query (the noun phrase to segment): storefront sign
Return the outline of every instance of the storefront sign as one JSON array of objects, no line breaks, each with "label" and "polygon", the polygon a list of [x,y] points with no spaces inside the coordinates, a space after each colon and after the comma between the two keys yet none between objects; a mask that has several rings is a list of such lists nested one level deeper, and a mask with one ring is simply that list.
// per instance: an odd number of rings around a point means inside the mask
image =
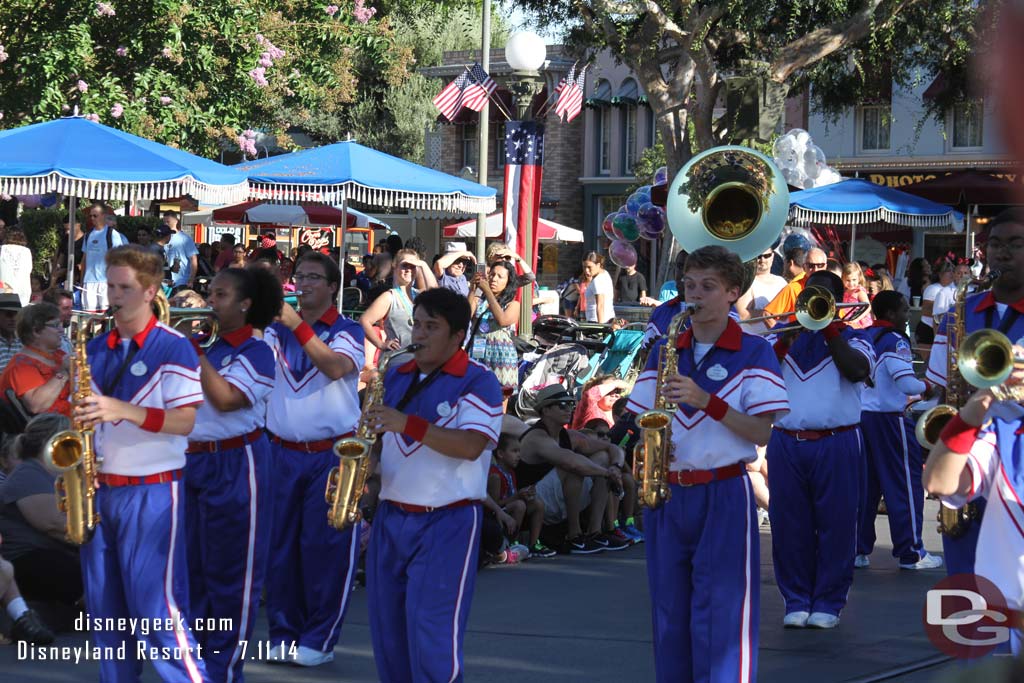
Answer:
[{"label": "storefront sign", "polygon": [[333,229],[311,228],[302,228],[299,232],[298,243],[307,245],[316,250],[326,247],[332,247],[334,240]]},{"label": "storefront sign", "polygon": [[[892,173],[863,173],[859,176],[875,184],[892,188],[897,188],[952,174],[948,172],[920,171],[922,172]],[[1024,183],[1024,175],[1013,173],[990,173],[995,177],[1004,179],[1012,183]],[[849,171],[846,177],[854,177]]]}]

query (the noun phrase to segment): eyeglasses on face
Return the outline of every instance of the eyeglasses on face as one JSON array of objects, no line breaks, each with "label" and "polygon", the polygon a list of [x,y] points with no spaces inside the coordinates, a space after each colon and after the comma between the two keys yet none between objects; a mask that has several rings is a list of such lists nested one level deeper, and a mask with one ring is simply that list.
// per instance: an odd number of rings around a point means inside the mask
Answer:
[{"label": "eyeglasses on face", "polygon": [[44,327],[52,330],[59,331],[63,331],[63,325],[57,320],[44,324]]},{"label": "eyeglasses on face", "polygon": [[828,266],[826,262],[814,263],[808,261],[806,264],[806,268],[809,270],[819,270],[824,269]]},{"label": "eyeglasses on face", "polygon": [[324,276],[317,273],[294,273],[293,279],[297,282],[307,282],[314,283],[328,279]]},{"label": "eyeglasses on face", "polygon": [[564,400],[557,403],[557,407],[564,410],[567,409],[571,409],[575,407],[575,402],[567,400]]},{"label": "eyeglasses on face", "polygon": [[765,260],[772,259],[774,254],[772,253],[774,252],[770,252],[765,254],[761,254],[756,257],[757,260]]}]

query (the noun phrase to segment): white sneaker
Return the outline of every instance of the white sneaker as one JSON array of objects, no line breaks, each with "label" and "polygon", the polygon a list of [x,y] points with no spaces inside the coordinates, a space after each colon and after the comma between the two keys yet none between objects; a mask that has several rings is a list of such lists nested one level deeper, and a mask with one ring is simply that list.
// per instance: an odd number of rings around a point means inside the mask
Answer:
[{"label": "white sneaker", "polygon": [[279,643],[269,648],[265,661],[267,664],[292,664],[294,659],[291,653],[294,651],[286,646],[284,647]]},{"label": "white sneaker", "polygon": [[333,661],[334,655],[334,651],[324,652],[318,651],[305,646],[298,646],[294,660],[294,663],[299,666],[310,667],[316,666]]},{"label": "white sneaker", "polygon": [[819,612],[811,614],[806,623],[807,627],[821,629],[831,629],[836,627],[839,622],[839,617],[831,614]]},{"label": "white sneaker", "polygon": [[868,555],[858,554],[855,558],[854,564],[855,568],[866,568],[870,566],[870,559]]},{"label": "white sneaker", "polygon": [[757,510],[758,518],[758,526],[765,526],[770,524],[768,512],[769,511],[758,508]]},{"label": "white sneaker", "polygon": [[911,570],[934,569],[939,568],[943,566],[943,558],[926,552],[925,556],[915,563],[906,564],[901,562],[898,566],[902,569]]},{"label": "white sneaker", "polygon": [[803,628],[807,626],[808,621],[810,614],[806,611],[797,611],[788,613],[784,616],[783,624],[785,628]]}]

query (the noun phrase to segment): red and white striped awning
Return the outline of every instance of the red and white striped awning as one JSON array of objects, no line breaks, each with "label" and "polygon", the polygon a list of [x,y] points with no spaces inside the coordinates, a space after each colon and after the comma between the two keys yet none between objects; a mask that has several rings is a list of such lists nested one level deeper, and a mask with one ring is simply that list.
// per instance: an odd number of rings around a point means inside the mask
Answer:
[{"label": "red and white striped awning", "polygon": [[[583,242],[583,232],[541,217],[537,224],[538,240],[546,241]],[[457,239],[474,238],[476,234],[476,220],[472,219],[443,227],[442,235],[443,239]],[[502,213],[496,213],[487,217],[486,228],[486,237],[497,239],[503,235]]]}]

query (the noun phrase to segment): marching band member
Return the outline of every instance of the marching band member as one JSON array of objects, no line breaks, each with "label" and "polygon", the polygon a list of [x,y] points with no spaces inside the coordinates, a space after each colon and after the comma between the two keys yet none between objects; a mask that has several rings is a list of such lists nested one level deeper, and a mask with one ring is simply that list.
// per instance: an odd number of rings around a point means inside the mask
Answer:
[{"label": "marching band member", "polygon": [[194,338],[193,343],[200,357],[200,375],[205,401],[199,409],[189,443],[185,482],[191,616],[196,619],[230,618],[231,630],[195,632],[203,646],[210,681],[242,681],[243,654],[239,641],[250,639],[263,584],[270,536],[270,444],[264,432],[267,398],[274,385],[275,365],[272,349],[252,332],[268,327],[280,313],[284,296],[278,279],[266,269],[228,268],[217,275],[210,286],[209,303],[219,327],[216,340],[205,351]]},{"label": "marching band member", "polygon": [[[870,377],[875,351],[862,331],[856,331],[837,320],[821,331],[788,333],[775,344],[792,410],[776,422],[767,450],[771,489],[769,512],[772,529],[773,559],[777,582],[785,602],[785,627],[835,628],[852,582],[863,469],[863,455],[859,426],[861,407],[859,383]],[[827,271],[810,274],[806,286],[819,285],[831,291],[835,301],[841,301],[844,285],[839,277]]]},{"label": "marching band member", "polygon": [[[996,402],[991,389],[983,389],[975,392],[943,429],[939,443],[931,450],[923,476],[925,490],[942,498],[943,503],[957,509],[972,499],[987,495],[994,502],[980,521],[974,573],[994,582],[1017,624],[1011,631],[1010,650],[1019,655],[1021,647],[1020,615],[1024,605],[1024,546],[1022,536],[1024,513],[1021,502],[1024,497],[1020,455],[1024,446],[1024,407],[1018,402]],[[1020,392],[1024,387],[1024,370],[1016,369],[1004,386]],[[1014,351],[1018,358],[1024,355],[1024,348],[1016,344]]]},{"label": "marching band member", "polygon": [[274,466],[272,548],[267,574],[267,602],[272,661],[314,666],[331,661],[352,588],[359,546],[357,526],[340,532],[329,526],[324,494],[329,470],[338,463],[332,449],[335,440],[352,433],[361,414],[356,381],[364,359],[364,334],[359,324],[340,315],[334,304],[342,276],[337,265],[329,256],[310,251],[297,262],[294,279],[300,291],[301,314],[285,303],[280,321],[267,328],[264,338],[276,354],[276,375],[268,403],[267,428],[271,435]]},{"label": "marching band member", "polygon": [[152,630],[147,635],[97,628],[90,633],[94,646],[119,648],[125,642],[130,655],[123,660],[104,658],[100,664],[102,681],[138,680],[143,663],[137,658],[136,642],[150,648],[167,648],[181,656],[152,658],[162,680],[196,683],[207,680],[205,665],[185,614],[189,604],[182,477],[186,463],[185,449],[202,396],[196,353],[184,335],[156,321],[151,306],[164,274],[161,257],[133,245],[117,247],[106,254],[107,289],[116,328],[89,341],[87,349],[93,384],[92,393],[73,409],[77,419],[97,425],[95,447],[101,462],[98,475],[97,509],[101,521],[92,540],[84,545],[81,552],[86,601],[91,617],[126,618],[174,623],[174,630]]},{"label": "marching band member", "polygon": [[691,317],[691,327],[674,339],[660,340],[652,350],[646,368],[633,389],[626,409],[639,414],[655,407],[660,350],[665,343],[676,344],[679,360],[661,389],[668,400],[679,404],[671,428],[673,456],[670,466],[671,500],[645,513],[648,576],[651,596],[657,681],[756,681],[759,606],[759,536],[754,495],[744,464],[756,458],[755,444],[767,444],[774,416],[789,409],[777,359],[766,340],[744,333],[728,312],[742,292],[743,266],[739,257],[718,246],[701,247],[687,257],[682,282],[687,302],[699,305]]},{"label": "marching band member", "polygon": [[413,343],[422,345],[411,361],[386,371],[383,403],[367,408],[365,418],[379,435],[381,484],[380,503],[374,519],[366,564],[370,627],[379,679],[386,682],[463,680],[462,646],[475,582],[481,521],[491,450],[497,443],[502,421],[502,392],[496,377],[484,366],[470,359],[462,349],[471,314],[466,298],[440,287],[421,293],[414,303]]},{"label": "marching band member", "polygon": [[[1017,208],[1004,211],[989,223],[986,260],[990,269],[1000,273],[989,291],[969,295],[965,301],[963,328],[965,335],[984,328],[996,329],[1005,334],[1012,343],[1019,344],[1024,340],[1024,278],[1024,210]],[[974,558],[980,527],[977,518],[964,535],[954,539],[944,534],[942,538],[947,571],[950,575],[974,572]],[[947,361],[949,342],[948,329],[953,323],[952,310],[939,323],[929,358],[926,379],[930,382],[946,388]],[[983,517],[985,509],[985,497],[981,494],[972,499],[977,508],[978,518]]]},{"label": "marching band member", "polygon": [[915,377],[912,365],[911,343],[905,332],[909,316],[909,306],[905,297],[896,291],[882,291],[872,301],[874,325],[865,331],[873,344],[877,360],[872,386],[866,387],[862,394],[861,424],[866,456],[867,480],[866,497],[862,499],[855,567],[867,567],[875,541],[875,520],[880,497],[884,494],[893,549],[892,553],[902,569],[930,569],[942,566],[942,558],[926,553],[922,538],[923,489],[921,484],[922,458],[921,448],[916,439],[914,426],[904,414],[907,396],[921,395],[930,397],[930,387]]}]

